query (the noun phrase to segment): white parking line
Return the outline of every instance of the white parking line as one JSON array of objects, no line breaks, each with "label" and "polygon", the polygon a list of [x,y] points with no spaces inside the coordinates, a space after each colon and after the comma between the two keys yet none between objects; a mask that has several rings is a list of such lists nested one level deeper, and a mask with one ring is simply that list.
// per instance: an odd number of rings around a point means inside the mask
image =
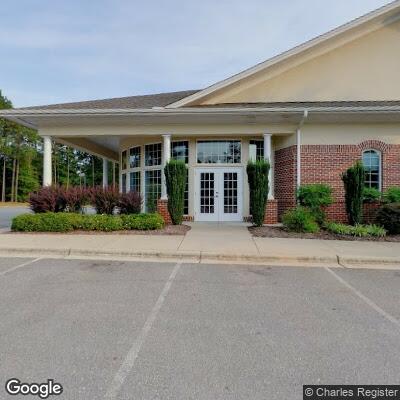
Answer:
[{"label": "white parking line", "polygon": [[126,378],[132,369],[140,351],[149,333],[160,310],[176,276],[183,262],[178,262],[175,266],[168,279],[156,303],[150,313],[139,335],[134,342],[127,355],[124,361],[117,372],[105,396],[107,400],[116,399],[119,392]]},{"label": "white parking line", "polygon": [[377,312],[385,318],[400,328],[400,321],[390,314],[385,311],[375,303],[356,289],[350,284],[329,268],[328,267],[324,267],[326,271],[327,271],[331,274],[341,283],[350,290],[368,305]]},{"label": "white parking line", "polygon": [[42,257],[40,257],[35,259],[34,259],[21,264],[13,267],[7,270],[0,272],[0,276],[2,276],[14,271],[21,268],[36,262],[42,259]]}]

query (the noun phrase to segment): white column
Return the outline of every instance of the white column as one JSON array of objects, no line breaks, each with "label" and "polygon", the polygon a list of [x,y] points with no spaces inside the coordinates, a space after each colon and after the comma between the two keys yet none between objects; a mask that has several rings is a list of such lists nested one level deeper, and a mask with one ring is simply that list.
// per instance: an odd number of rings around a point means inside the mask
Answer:
[{"label": "white column", "polygon": [[44,136],[43,139],[44,144],[43,149],[43,186],[51,186],[52,184],[52,146],[51,137],[49,136]]},{"label": "white column", "polygon": [[103,159],[103,188],[107,188],[108,186],[108,160],[104,158]]},{"label": "white column", "polygon": [[273,185],[272,176],[273,165],[272,154],[272,134],[270,133],[265,133],[264,136],[264,159],[269,161],[270,165],[269,176],[268,178],[269,182],[269,186],[268,199],[273,199],[273,193],[272,189]]},{"label": "white column", "polygon": [[164,168],[167,162],[169,162],[171,155],[171,135],[169,134],[164,134],[163,136],[162,134],[163,139],[163,143],[162,164],[162,169],[163,167],[162,176],[162,185],[161,198],[163,199],[167,199],[166,180],[165,182]]},{"label": "white column", "polygon": [[296,158],[296,183],[297,189],[300,187],[301,183],[301,131],[299,127],[296,132],[297,157]]}]

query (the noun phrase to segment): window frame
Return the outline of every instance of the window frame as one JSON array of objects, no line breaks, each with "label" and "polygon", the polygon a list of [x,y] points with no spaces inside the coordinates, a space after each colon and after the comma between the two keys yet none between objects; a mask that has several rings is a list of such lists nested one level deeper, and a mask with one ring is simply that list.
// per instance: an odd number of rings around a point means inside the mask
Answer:
[{"label": "window frame", "polygon": [[[131,171],[142,168],[141,167],[142,150],[142,146],[141,145],[137,145],[137,146],[130,147],[128,151],[127,152],[127,156],[128,160],[127,169]],[[136,166],[132,167],[130,158],[131,156],[131,151],[134,149],[139,149],[139,161],[138,166]]]},{"label": "window frame", "polygon": [[[152,169],[150,168],[157,169],[162,169],[163,159],[163,147],[162,142],[160,142],[156,141],[158,142],[145,143],[143,146],[144,164],[143,162],[145,170],[147,168]],[[146,148],[147,146],[151,146],[153,145],[160,145],[160,155],[161,153],[160,160],[160,164],[154,165],[147,165],[146,162]]]},{"label": "window frame", "polygon": [[[378,157],[379,164],[378,179],[378,189],[381,193],[382,189],[382,152],[379,150],[373,148],[363,149],[361,156],[361,160],[365,169],[364,158],[364,154],[368,152],[374,152]],[[365,176],[364,179],[364,186],[370,188],[373,186],[367,186]]]}]

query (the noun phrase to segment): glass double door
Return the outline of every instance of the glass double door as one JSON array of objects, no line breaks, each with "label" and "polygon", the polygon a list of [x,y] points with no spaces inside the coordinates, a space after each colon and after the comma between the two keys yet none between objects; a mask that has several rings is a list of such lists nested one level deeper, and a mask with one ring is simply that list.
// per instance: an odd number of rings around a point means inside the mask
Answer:
[{"label": "glass double door", "polygon": [[221,168],[197,168],[195,174],[196,185],[195,196],[195,205],[196,203],[195,218],[196,221],[242,221],[242,198],[243,194],[242,183],[242,168]]}]

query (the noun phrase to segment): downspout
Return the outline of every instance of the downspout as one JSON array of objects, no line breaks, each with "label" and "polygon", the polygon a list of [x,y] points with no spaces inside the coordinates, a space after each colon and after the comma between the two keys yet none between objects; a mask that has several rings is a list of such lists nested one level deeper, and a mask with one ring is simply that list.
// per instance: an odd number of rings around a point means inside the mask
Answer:
[{"label": "downspout", "polygon": [[303,115],[301,121],[300,121],[296,131],[297,156],[296,159],[296,186],[297,190],[300,187],[301,183],[301,129],[308,117],[309,113],[307,109],[304,109]]}]

